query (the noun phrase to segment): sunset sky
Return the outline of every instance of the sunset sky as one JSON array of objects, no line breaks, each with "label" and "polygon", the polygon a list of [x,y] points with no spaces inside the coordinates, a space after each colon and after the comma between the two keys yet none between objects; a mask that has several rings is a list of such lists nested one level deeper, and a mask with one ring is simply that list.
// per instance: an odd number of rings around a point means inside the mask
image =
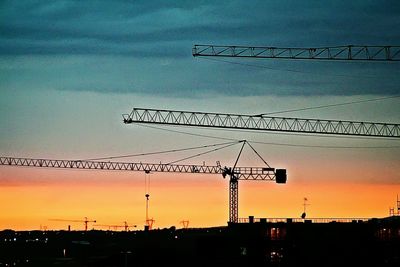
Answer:
[{"label": "sunset sky", "polygon": [[[239,185],[239,216],[298,218],[303,211],[303,198],[308,197],[307,217],[386,217],[400,192],[400,140],[368,138],[284,134],[171,127],[156,129],[133,124],[123,124],[121,115],[136,107],[250,114],[255,114],[381,98],[387,99],[349,105],[287,113],[281,116],[294,117],[400,123],[400,62],[344,62],[253,59],[225,59],[235,64],[192,57],[191,49],[194,44],[242,45],[288,47],[311,47],[345,45],[400,45],[400,1],[193,1],[0,1],[0,156],[64,159],[86,159],[175,149],[221,143],[219,138],[248,139],[271,167],[287,169],[288,181],[284,186],[266,181],[241,181]],[[0,229],[64,229],[70,224],[73,229],[83,229],[83,224],[52,221],[48,219],[95,219],[100,224],[136,224],[142,229],[145,218],[145,173],[135,172],[92,171],[43,169],[0,166]],[[228,180],[218,175],[152,173],[150,177],[150,217],[154,218],[156,227],[182,226],[179,221],[189,220],[192,227],[216,226],[225,225],[228,219]],[[233,166],[241,146],[235,146],[209,155],[188,160],[183,163],[215,165],[218,160],[224,166]],[[204,150],[183,153],[124,158],[119,161],[166,163]],[[262,162],[247,148],[239,161],[238,166],[263,166]]]}]

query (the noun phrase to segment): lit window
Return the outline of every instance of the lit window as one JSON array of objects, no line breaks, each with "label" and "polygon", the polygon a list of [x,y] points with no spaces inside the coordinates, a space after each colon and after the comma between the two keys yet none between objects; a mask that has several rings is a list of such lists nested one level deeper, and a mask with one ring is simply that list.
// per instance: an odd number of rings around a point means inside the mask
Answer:
[{"label": "lit window", "polygon": [[247,255],[247,248],[245,247],[240,247],[240,255],[245,256]]}]

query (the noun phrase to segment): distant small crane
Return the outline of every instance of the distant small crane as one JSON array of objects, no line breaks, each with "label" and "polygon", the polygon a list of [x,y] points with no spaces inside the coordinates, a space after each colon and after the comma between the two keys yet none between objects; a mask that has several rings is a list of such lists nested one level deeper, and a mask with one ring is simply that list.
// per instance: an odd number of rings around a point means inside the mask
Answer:
[{"label": "distant small crane", "polygon": [[110,231],[112,229],[117,230],[119,228],[124,228],[124,231],[128,231],[130,227],[132,227],[136,228],[138,226],[136,225],[128,225],[127,221],[124,221],[124,225],[114,225],[98,224],[93,226],[100,227],[108,227]]},{"label": "distant small crane", "polygon": [[74,222],[83,222],[85,227],[85,231],[87,231],[88,227],[88,223],[96,223],[96,220],[89,220],[88,217],[84,217],[84,220],[74,220],[58,219],[48,219],[51,221],[57,221]]},{"label": "distant small crane", "polygon": [[182,224],[184,229],[187,229],[189,225],[189,220],[184,220],[180,221],[180,224]]},{"label": "distant small crane", "polygon": [[396,211],[394,207],[389,208],[389,216],[400,216],[400,201],[398,196],[397,194],[397,198],[396,205],[397,203]]}]

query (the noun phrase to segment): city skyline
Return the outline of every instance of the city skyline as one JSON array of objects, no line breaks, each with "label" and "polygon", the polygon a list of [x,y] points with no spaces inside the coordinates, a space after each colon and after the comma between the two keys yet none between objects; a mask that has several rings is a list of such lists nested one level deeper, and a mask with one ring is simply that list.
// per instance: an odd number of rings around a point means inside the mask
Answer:
[{"label": "city skyline", "polygon": [[[62,159],[85,159],[143,153],[219,143],[218,138],[248,139],[272,167],[287,169],[288,181],[284,186],[269,182],[241,181],[239,185],[239,217],[300,217],[303,209],[303,197],[309,198],[308,215],[312,217],[386,217],[400,192],[400,142],[393,139],[328,137],[175,127],[152,128],[122,123],[122,114],[129,113],[133,107],[247,114],[258,114],[373,99],[378,100],[341,106],[291,112],[283,115],[292,117],[400,123],[399,62],[347,62],[238,59],[210,60],[192,57],[191,48],[196,44],[253,45],[285,47],[310,47],[344,45],[399,45],[400,37],[398,33],[400,6],[396,1],[363,1],[324,3],[317,1],[268,3],[264,1],[232,1],[225,3],[204,0],[199,3],[151,1],[82,3],[78,1],[5,1],[0,12],[0,155],[5,156]],[[0,229],[28,230],[44,225],[51,229],[66,228],[64,223],[49,222],[49,218],[72,219],[92,218],[103,224],[129,223],[139,225],[144,224],[145,204],[145,173],[39,169],[0,166]],[[190,226],[201,227],[226,224],[228,217],[228,180],[216,175],[155,174],[151,175],[150,214],[155,220],[155,227],[178,226],[181,220],[190,220]],[[183,163],[215,165],[218,160],[225,166],[232,166],[240,149],[236,146],[225,151],[188,160]],[[120,161],[169,162],[190,154],[137,157]],[[242,166],[260,166],[264,164],[246,150],[238,164]]]}]

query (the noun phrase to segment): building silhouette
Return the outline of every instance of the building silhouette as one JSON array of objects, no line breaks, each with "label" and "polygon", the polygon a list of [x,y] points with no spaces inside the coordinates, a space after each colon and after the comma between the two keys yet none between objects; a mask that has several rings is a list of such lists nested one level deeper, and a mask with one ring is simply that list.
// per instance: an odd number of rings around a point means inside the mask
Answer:
[{"label": "building silhouette", "polygon": [[400,216],[392,216],[380,219],[266,219],[250,217],[224,227],[177,229],[175,227],[145,231],[118,232],[112,231],[19,231],[5,230],[0,233],[0,266],[144,266],[307,266],[400,266]]}]

